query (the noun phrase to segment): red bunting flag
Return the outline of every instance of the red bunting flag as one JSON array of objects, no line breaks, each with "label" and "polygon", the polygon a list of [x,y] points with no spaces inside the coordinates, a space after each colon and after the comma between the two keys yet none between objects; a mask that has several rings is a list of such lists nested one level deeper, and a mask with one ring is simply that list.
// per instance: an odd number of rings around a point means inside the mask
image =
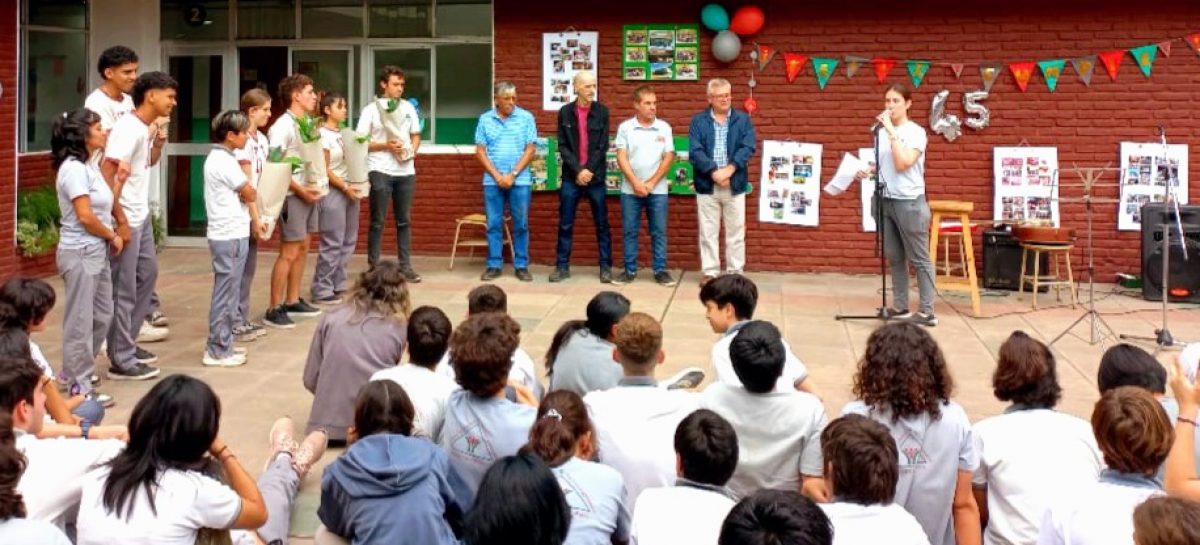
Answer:
[{"label": "red bunting flag", "polygon": [[1185,39],[1197,54],[1200,54],[1200,33],[1195,33],[1188,35]]},{"label": "red bunting flag", "polygon": [[1162,53],[1164,57],[1169,57],[1171,52],[1171,47],[1172,43],[1171,39],[1157,44],[1158,48]]},{"label": "red bunting flag", "polygon": [[875,58],[871,60],[874,67],[878,82],[883,83],[886,79],[888,74],[895,65],[897,61],[895,59],[885,58]]},{"label": "red bunting flag", "polygon": [[1018,86],[1022,92],[1026,91],[1028,83],[1032,75],[1036,64],[1032,62],[1018,62],[1016,63],[1010,63],[1008,66],[1015,79]]},{"label": "red bunting flag", "polygon": [[1116,79],[1121,62],[1126,52],[1125,50],[1118,50],[1116,51],[1110,51],[1099,53],[1098,55],[1102,63],[1105,67],[1112,81]]},{"label": "red bunting flag", "polygon": [[956,79],[960,79],[963,70],[966,64],[963,63],[951,63],[950,67]]},{"label": "red bunting flag", "polygon": [[757,48],[758,57],[756,63],[760,72],[763,71],[773,58],[775,51],[773,47],[769,46],[758,45]]},{"label": "red bunting flag", "polygon": [[788,83],[793,82],[802,70],[808,58],[806,55],[790,52],[784,52],[785,71]]}]

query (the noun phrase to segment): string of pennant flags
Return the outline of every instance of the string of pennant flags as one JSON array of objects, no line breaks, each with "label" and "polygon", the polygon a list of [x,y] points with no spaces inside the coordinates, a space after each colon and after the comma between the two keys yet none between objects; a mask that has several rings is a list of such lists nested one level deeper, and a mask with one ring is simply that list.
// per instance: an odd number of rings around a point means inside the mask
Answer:
[{"label": "string of pennant flags", "polygon": [[[1169,58],[1172,42],[1183,40],[1200,56],[1200,32],[1127,49],[1118,49],[1080,57],[1004,63],[984,62],[977,64],[985,91],[990,91],[1007,67],[1021,92],[1025,92],[1035,72],[1039,72],[1051,93],[1055,91],[1067,65],[1071,66],[1085,86],[1089,86],[1097,65],[1103,65],[1111,80],[1115,81],[1124,57],[1130,55],[1144,76],[1149,78],[1158,54]],[[844,66],[847,79],[853,79],[862,67],[871,66],[878,82],[884,82],[896,65],[902,62],[914,87],[919,87],[933,66],[948,67],[956,79],[960,79],[969,63],[912,59],[900,60],[888,57],[869,57],[849,55],[840,58],[811,56],[791,51],[779,52],[773,47],[755,44],[757,54],[755,60],[759,72],[764,71],[778,53],[782,56],[787,82],[792,83],[807,65],[811,65],[818,85],[822,90],[836,72],[839,64]]]}]

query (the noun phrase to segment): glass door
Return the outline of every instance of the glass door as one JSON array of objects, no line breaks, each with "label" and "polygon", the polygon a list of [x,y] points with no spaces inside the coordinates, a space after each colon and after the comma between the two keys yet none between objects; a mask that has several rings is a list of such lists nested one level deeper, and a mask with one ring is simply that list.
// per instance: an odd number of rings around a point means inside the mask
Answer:
[{"label": "glass door", "polygon": [[[347,99],[348,112],[351,118],[356,118],[358,102],[354,89],[355,61],[352,46],[324,45],[310,47],[292,47],[289,51],[291,73],[301,73],[313,78],[315,91],[319,93],[338,92]],[[313,114],[320,115],[321,111]]]},{"label": "glass door", "polygon": [[210,136],[212,119],[222,110],[236,107],[237,97],[234,56],[224,47],[205,48],[171,48],[164,53],[164,63],[168,72],[179,84],[176,107],[171,117],[168,140],[160,163],[160,202],[169,243],[176,244],[204,239],[206,227],[206,216],[203,192],[203,163],[212,145]]}]

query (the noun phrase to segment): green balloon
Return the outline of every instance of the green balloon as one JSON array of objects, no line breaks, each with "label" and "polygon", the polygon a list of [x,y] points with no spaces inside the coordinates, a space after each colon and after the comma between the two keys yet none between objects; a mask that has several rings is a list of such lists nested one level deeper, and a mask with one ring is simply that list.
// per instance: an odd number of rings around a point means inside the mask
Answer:
[{"label": "green balloon", "polygon": [[709,29],[716,32],[720,32],[729,29],[730,21],[727,11],[720,4],[708,4],[701,9],[701,21],[704,26]]}]

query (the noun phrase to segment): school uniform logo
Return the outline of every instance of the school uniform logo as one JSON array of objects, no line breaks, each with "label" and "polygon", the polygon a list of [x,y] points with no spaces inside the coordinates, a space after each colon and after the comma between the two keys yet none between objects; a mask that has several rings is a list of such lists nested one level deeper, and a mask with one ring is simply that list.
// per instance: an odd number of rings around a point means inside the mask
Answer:
[{"label": "school uniform logo", "polygon": [[593,501],[579,484],[575,481],[573,477],[563,472],[556,471],[561,488],[567,503],[571,510],[573,516],[590,516],[595,510]]},{"label": "school uniform logo", "polygon": [[901,437],[897,444],[900,455],[900,465],[902,470],[913,470],[928,465],[929,459],[924,451],[922,443],[919,438],[907,432]]},{"label": "school uniform logo", "polygon": [[471,461],[485,465],[491,465],[497,458],[495,452],[487,436],[483,431],[478,421],[470,423],[453,436],[451,444],[452,453]]}]

